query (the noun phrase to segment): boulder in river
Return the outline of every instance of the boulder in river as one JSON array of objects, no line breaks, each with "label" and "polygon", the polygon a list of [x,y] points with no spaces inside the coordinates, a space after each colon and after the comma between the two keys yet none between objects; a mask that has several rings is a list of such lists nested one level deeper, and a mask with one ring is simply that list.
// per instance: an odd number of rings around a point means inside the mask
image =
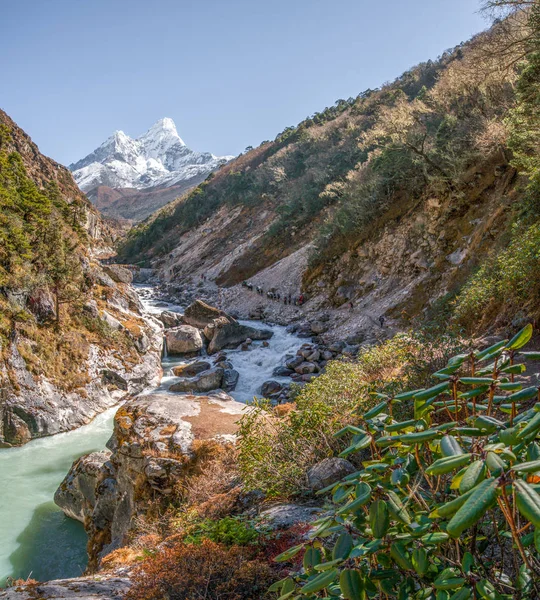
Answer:
[{"label": "boulder in river", "polygon": [[165,334],[167,342],[167,350],[170,355],[178,355],[193,356],[199,354],[203,347],[203,343],[201,335],[198,329],[189,325],[183,325],[166,330]]},{"label": "boulder in river", "polygon": [[204,329],[208,325],[212,323],[216,319],[223,316],[227,318],[230,322],[234,322],[234,319],[222,311],[216,308],[211,306],[199,299],[197,299],[189,306],[185,310],[183,317],[184,322],[200,329]]},{"label": "boulder in river", "polygon": [[171,311],[164,311],[159,315],[159,319],[163,324],[165,328],[173,328],[178,326],[183,323],[182,315]]},{"label": "boulder in river", "polygon": [[261,389],[261,393],[263,397],[268,398],[272,398],[277,397],[283,388],[282,384],[276,381],[272,380],[268,380],[262,384]]},{"label": "boulder in river", "polygon": [[197,392],[195,393],[207,392],[221,388],[224,372],[224,370],[218,367],[214,367],[214,368],[203,371],[193,377],[183,377],[168,388],[172,392]]},{"label": "boulder in river", "polygon": [[242,325],[236,322],[226,322],[222,319],[218,319],[213,326],[212,336],[208,348],[208,353],[213,354],[225,348],[234,348],[243,343],[248,339],[255,340],[265,340],[270,339],[273,335],[273,331],[266,329],[258,329],[253,327]]},{"label": "boulder in river", "polygon": [[187,363],[182,365],[175,366],[172,370],[175,376],[180,377],[193,377],[204,371],[211,369],[211,364],[208,362],[200,360],[191,363]]},{"label": "boulder in river", "polygon": [[239,379],[239,372],[232,368],[228,368],[224,370],[222,384],[221,386],[224,391],[229,392],[235,390]]}]

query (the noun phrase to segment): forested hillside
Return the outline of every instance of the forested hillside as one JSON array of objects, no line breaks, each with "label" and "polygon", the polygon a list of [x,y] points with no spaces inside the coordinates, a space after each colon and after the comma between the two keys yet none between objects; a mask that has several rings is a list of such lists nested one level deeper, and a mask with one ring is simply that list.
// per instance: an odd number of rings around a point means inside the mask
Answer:
[{"label": "forested hillside", "polygon": [[[439,279],[428,299],[412,289],[408,301],[393,304],[393,314],[418,314],[439,296],[451,300],[472,274],[482,267],[458,301],[456,316],[468,325],[479,301],[493,302],[497,313],[497,285],[506,278],[512,280],[514,307],[522,304],[520,281],[535,265],[520,255],[537,240],[535,189],[537,176],[537,59],[534,51],[534,17],[520,11],[496,22],[489,30],[444,53],[438,60],[422,63],[393,82],[342,101],[310,117],[228,164],[189,194],[177,200],[133,230],[120,252],[122,260],[151,263],[180,277],[195,268],[216,271],[216,283],[231,286],[258,273],[309,244],[309,262],[303,272],[303,290],[312,295],[324,292],[330,305],[360,299],[370,290],[372,276],[363,265],[367,251],[379,266],[378,279],[387,277],[383,263],[386,257],[369,247],[387,236],[400,238],[407,223],[407,247],[392,263],[411,273],[428,268]],[[198,264],[183,248],[193,230],[211,238],[226,219],[227,226],[214,244],[206,238]],[[524,265],[523,273],[511,273],[500,265],[510,262],[495,255],[510,244],[508,252]],[[223,264],[217,264],[239,239],[250,242]],[[474,284],[481,278],[484,297],[480,300]],[[404,262],[404,252],[414,260]],[[431,216],[433,223],[419,222]],[[459,272],[449,272],[457,264]]]}]

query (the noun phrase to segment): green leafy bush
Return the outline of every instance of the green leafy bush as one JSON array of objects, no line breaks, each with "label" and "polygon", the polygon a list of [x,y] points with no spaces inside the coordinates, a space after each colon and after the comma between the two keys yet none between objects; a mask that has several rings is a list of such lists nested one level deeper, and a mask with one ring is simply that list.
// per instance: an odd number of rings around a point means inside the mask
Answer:
[{"label": "green leafy bush", "polygon": [[505,324],[519,311],[536,310],[538,305],[537,300],[540,289],[540,222],[527,227],[518,225],[514,227],[512,240],[508,247],[492,259],[486,262],[469,281],[458,296],[455,305],[455,320],[470,330],[478,330],[488,325]]},{"label": "green leafy bush", "polygon": [[256,529],[250,523],[238,518],[228,516],[218,520],[213,520],[207,519],[202,521],[194,528],[186,539],[186,543],[200,542],[203,539],[208,539],[216,543],[224,544],[228,546],[235,545],[244,546],[252,543],[256,541],[259,535]]},{"label": "green leafy bush", "polygon": [[[530,324],[509,340],[501,341],[481,351],[469,351],[451,357],[446,366],[433,374],[439,383],[430,387],[394,394],[377,393],[378,404],[335,433],[335,439],[348,439],[348,447],[342,455],[354,456],[360,452],[369,452],[358,471],[320,492],[331,495],[331,511],[319,521],[309,541],[286,550],[276,560],[285,562],[303,552],[303,568],[270,588],[283,598],[332,597],[353,600],[388,597],[402,599],[442,600],[539,598],[540,570],[540,386],[527,386],[519,377],[526,371],[523,361],[540,360],[540,352],[521,351],[533,334]],[[396,403],[410,405],[411,418],[400,422],[391,415]]]}]

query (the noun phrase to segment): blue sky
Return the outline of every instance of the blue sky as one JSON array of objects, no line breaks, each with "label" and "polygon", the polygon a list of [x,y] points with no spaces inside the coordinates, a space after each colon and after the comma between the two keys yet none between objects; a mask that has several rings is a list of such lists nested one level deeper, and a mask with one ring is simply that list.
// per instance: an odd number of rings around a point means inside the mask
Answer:
[{"label": "blue sky", "polygon": [[395,78],[410,66],[438,55],[486,27],[475,0],[271,0],[18,0],[4,4],[0,25],[0,106],[30,134],[44,153],[65,164],[83,157],[118,128],[135,137],[164,115],[174,119],[181,136],[192,149],[220,154],[237,154],[249,145],[255,145],[341,98],[346,98]]}]

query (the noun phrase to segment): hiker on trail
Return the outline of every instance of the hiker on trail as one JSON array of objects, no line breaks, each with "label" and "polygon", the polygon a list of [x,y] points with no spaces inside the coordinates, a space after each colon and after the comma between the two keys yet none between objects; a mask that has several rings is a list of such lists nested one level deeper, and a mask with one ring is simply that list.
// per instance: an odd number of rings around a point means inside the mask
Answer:
[{"label": "hiker on trail", "polygon": [[304,301],[304,296],[302,293],[299,298],[299,304],[300,306],[303,305]]},{"label": "hiker on trail", "polygon": [[382,328],[384,327],[385,319],[385,318],[382,314],[379,318],[380,327]]}]

